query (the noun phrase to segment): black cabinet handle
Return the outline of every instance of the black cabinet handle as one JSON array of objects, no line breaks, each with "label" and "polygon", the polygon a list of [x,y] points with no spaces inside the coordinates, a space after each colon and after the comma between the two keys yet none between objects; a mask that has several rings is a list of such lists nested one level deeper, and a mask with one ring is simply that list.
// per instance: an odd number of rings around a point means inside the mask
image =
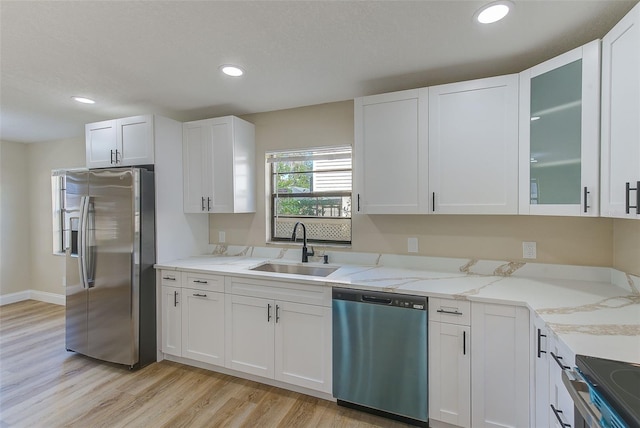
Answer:
[{"label": "black cabinet handle", "polygon": [[113,156],[114,154],[114,150],[110,150],[110,164],[114,164]]},{"label": "black cabinet handle", "polygon": [[207,295],[205,294],[194,293],[193,296],[196,297],[207,297]]},{"label": "black cabinet handle", "polygon": [[174,281],[176,280],[175,277],[172,277],[166,276],[161,278],[164,280],[169,280]]},{"label": "black cabinet handle", "polygon": [[267,309],[267,321],[270,322],[271,316],[271,304],[268,304]]},{"label": "black cabinet handle", "polygon": [[541,348],[541,338],[543,337],[547,337],[547,336],[541,333],[541,329],[537,329],[537,357],[540,358],[542,353],[546,353],[546,351],[542,351]]},{"label": "black cabinet handle", "polygon": [[204,211],[205,211],[205,199],[203,195],[201,198],[201,210]]},{"label": "black cabinet handle", "polygon": [[559,423],[564,427],[571,427],[571,425],[564,422],[563,421],[560,416],[561,413],[563,413],[562,411],[555,408],[553,404],[550,404],[551,408],[555,415]]},{"label": "black cabinet handle", "polygon": [[565,366],[560,360],[562,360],[562,357],[560,356],[555,355],[553,352],[550,352],[550,354],[554,359],[558,365],[559,365],[562,370],[570,369],[570,367],[569,366]]},{"label": "black cabinet handle", "polygon": [[119,163],[118,156],[119,152],[117,149],[115,152],[115,163],[117,164]]},{"label": "black cabinet handle", "polygon": [[436,208],[435,203],[435,198],[436,196],[434,191],[432,194],[432,212],[435,212]]},{"label": "black cabinet handle", "polygon": [[[637,181],[635,189],[630,187],[630,182],[625,182],[625,200],[626,214],[629,214],[631,208],[635,208],[636,214],[640,215],[640,181]],[[636,206],[630,206],[630,193],[632,190],[636,192]]]},{"label": "black cabinet handle", "polygon": [[276,313],[275,322],[278,323],[280,317],[279,316],[279,305],[276,305]]},{"label": "black cabinet handle", "polygon": [[360,212],[360,195],[358,192],[357,199],[357,211]]},{"label": "black cabinet handle", "polygon": [[174,291],[174,307],[176,307],[178,303],[177,298],[178,292],[176,291]]},{"label": "black cabinet handle", "polygon": [[436,312],[445,314],[456,315],[462,316],[464,314],[460,312],[456,310],[457,311],[449,311],[441,309],[438,309]]},{"label": "black cabinet handle", "polygon": [[212,199],[213,198],[209,197],[207,199],[207,211],[211,211],[211,203]]},{"label": "black cabinet handle", "polygon": [[591,206],[587,205],[587,200],[588,194],[590,194],[586,186],[583,189],[583,200],[584,198],[583,207],[583,212],[586,213],[588,212],[588,208]]},{"label": "black cabinet handle", "polygon": [[193,282],[195,283],[204,284],[208,284],[208,281],[194,280]]},{"label": "black cabinet handle", "polygon": [[463,355],[466,355],[466,331],[463,331]]}]

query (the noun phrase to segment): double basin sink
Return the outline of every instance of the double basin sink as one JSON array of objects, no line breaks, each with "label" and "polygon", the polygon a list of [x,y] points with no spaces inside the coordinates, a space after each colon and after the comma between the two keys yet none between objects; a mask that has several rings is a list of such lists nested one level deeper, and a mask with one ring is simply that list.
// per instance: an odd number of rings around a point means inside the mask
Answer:
[{"label": "double basin sink", "polygon": [[336,271],[340,267],[332,266],[323,266],[300,264],[291,264],[267,262],[249,269],[255,271],[302,275],[321,277],[325,277]]}]

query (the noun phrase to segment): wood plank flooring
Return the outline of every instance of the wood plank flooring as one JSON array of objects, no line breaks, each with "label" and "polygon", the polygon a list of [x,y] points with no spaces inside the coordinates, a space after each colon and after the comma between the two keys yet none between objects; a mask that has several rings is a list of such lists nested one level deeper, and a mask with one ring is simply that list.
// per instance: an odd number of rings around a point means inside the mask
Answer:
[{"label": "wood plank flooring", "polygon": [[66,351],[64,341],[64,307],[35,301],[25,301],[0,307],[0,428],[13,427],[45,428],[62,427],[310,427],[405,427],[408,425],[338,406],[332,402],[230,376],[166,361],[155,363],[133,373],[120,366],[100,362]]}]

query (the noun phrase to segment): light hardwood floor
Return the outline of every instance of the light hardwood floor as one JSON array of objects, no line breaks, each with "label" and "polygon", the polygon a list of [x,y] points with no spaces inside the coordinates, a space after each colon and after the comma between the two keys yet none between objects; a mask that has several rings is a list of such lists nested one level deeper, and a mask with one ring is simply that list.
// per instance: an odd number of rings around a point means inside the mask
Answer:
[{"label": "light hardwood floor", "polygon": [[404,427],[408,425],[338,406],[332,402],[230,376],[165,361],[131,372],[123,367],[97,361],[66,351],[64,341],[64,307],[35,301],[25,301],[0,307],[0,428],[11,427],[262,427]]}]

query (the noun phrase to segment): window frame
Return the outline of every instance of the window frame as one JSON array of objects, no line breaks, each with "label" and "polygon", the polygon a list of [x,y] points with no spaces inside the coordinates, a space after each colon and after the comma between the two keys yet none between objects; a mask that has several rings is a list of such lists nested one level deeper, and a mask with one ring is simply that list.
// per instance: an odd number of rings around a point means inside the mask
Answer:
[{"label": "window frame", "polygon": [[[301,148],[288,150],[272,151],[266,152],[267,192],[267,197],[269,205],[267,211],[270,217],[267,221],[268,225],[268,242],[277,244],[291,242],[290,238],[276,236],[276,222],[278,218],[291,218],[304,223],[305,218],[321,222],[324,218],[328,223],[332,220],[349,220],[349,240],[310,238],[307,232],[307,243],[311,244],[347,247],[352,245],[353,193],[353,150],[350,146],[336,146]],[[350,159],[351,168],[340,167],[333,169],[326,169],[294,172],[294,174],[334,173],[349,172],[351,177],[349,190],[322,191],[318,192],[278,193],[275,178],[280,174],[292,174],[287,172],[279,173],[275,171],[277,162],[294,161],[344,159]],[[278,199],[297,198],[312,198],[324,197],[349,198],[349,217],[335,216],[330,217],[320,216],[314,216],[276,215]],[[312,155],[300,156],[301,153],[322,153],[317,156]],[[343,154],[348,150],[348,155]]]}]

